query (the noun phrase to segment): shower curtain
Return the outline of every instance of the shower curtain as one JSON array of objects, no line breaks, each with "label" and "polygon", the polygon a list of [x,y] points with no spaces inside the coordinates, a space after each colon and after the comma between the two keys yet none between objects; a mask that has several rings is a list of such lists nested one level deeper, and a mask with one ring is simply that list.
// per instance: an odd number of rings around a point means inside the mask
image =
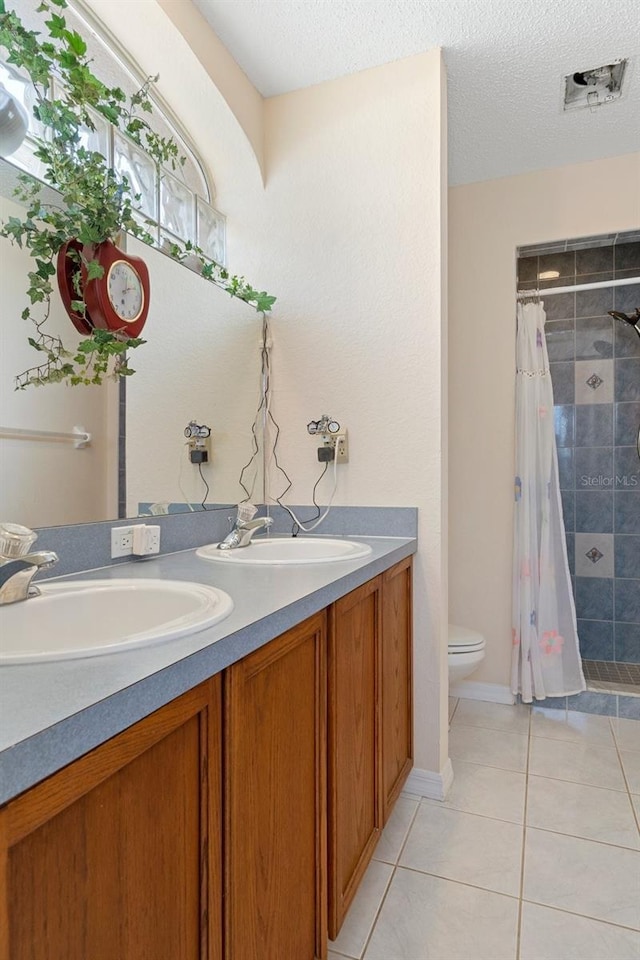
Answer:
[{"label": "shower curtain", "polygon": [[579,651],[576,618],[565,540],[554,429],[553,395],[544,330],[545,314],[542,302],[517,304],[516,449],[513,568],[512,693],[521,694],[523,702],[578,693],[586,688]]}]

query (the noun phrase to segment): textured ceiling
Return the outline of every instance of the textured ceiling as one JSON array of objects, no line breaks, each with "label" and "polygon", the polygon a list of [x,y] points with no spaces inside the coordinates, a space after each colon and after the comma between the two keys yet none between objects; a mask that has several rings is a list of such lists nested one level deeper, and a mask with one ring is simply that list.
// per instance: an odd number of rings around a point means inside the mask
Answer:
[{"label": "textured ceiling", "polygon": [[[449,82],[449,124],[450,182],[466,183],[640,150],[640,20],[637,0],[389,0],[193,0],[259,91],[267,98],[440,46],[444,49]],[[631,57],[622,100],[592,112],[586,109],[566,114],[561,109],[563,75],[598,66],[620,57]]]}]

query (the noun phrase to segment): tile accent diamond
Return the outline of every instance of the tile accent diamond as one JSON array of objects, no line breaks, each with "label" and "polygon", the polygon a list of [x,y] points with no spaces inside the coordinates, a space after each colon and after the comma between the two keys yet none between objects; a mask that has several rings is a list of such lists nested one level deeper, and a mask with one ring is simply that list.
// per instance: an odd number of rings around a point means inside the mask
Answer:
[{"label": "tile accent diamond", "polygon": [[605,556],[595,547],[593,547],[584,555],[595,564]]},{"label": "tile accent diamond", "polygon": [[[576,360],[575,365],[575,403],[580,404],[591,404],[612,403],[614,398],[614,359],[593,359],[591,360]],[[569,401],[555,401],[559,402],[571,402]]]}]

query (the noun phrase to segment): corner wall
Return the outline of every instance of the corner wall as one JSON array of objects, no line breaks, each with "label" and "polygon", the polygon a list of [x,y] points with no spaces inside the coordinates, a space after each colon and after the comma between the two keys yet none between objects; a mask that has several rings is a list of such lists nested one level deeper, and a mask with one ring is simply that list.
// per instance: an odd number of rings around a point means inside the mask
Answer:
[{"label": "corner wall", "polygon": [[[445,632],[447,620],[446,553],[446,438],[445,300],[442,275],[446,264],[446,101],[446,87],[440,51],[433,51],[266,101],[266,220],[254,213],[256,265],[251,274],[266,276],[278,299],[272,320],[274,387],[272,411],[282,429],[277,452],[295,484],[285,499],[290,503],[309,503],[319,470],[314,439],[307,434],[306,423],[327,412],[349,430],[350,461],[338,471],[337,505],[418,506],[420,543],[415,572],[415,763],[418,768],[441,772],[447,757]],[[319,502],[326,503],[332,485],[329,475],[319,488]],[[271,470],[271,492],[280,492],[285,484]]]},{"label": "corner wall", "polygon": [[449,498],[450,548],[450,621],[480,630],[487,638],[486,659],[472,681],[508,685],[511,650],[511,569],[514,436],[516,246],[629,230],[640,226],[640,153],[451,188],[449,198],[449,319],[449,413],[450,475]]}]

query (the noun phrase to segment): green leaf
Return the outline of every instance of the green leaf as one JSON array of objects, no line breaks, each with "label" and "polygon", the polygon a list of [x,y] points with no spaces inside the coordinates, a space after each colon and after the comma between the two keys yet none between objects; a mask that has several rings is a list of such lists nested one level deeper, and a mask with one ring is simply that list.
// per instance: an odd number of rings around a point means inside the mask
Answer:
[{"label": "green leaf", "polygon": [[66,21],[63,17],[53,13],[51,20],[45,22],[45,25],[48,27],[50,35],[55,38],[62,38],[66,27]]},{"label": "green leaf", "polygon": [[91,280],[103,277],[104,273],[104,269],[97,260],[91,260],[86,262],[87,280]]},{"label": "green leaf", "polygon": [[64,36],[74,53],[82,57],[87,51],[87,44],[77,32],[65,31]]}]

